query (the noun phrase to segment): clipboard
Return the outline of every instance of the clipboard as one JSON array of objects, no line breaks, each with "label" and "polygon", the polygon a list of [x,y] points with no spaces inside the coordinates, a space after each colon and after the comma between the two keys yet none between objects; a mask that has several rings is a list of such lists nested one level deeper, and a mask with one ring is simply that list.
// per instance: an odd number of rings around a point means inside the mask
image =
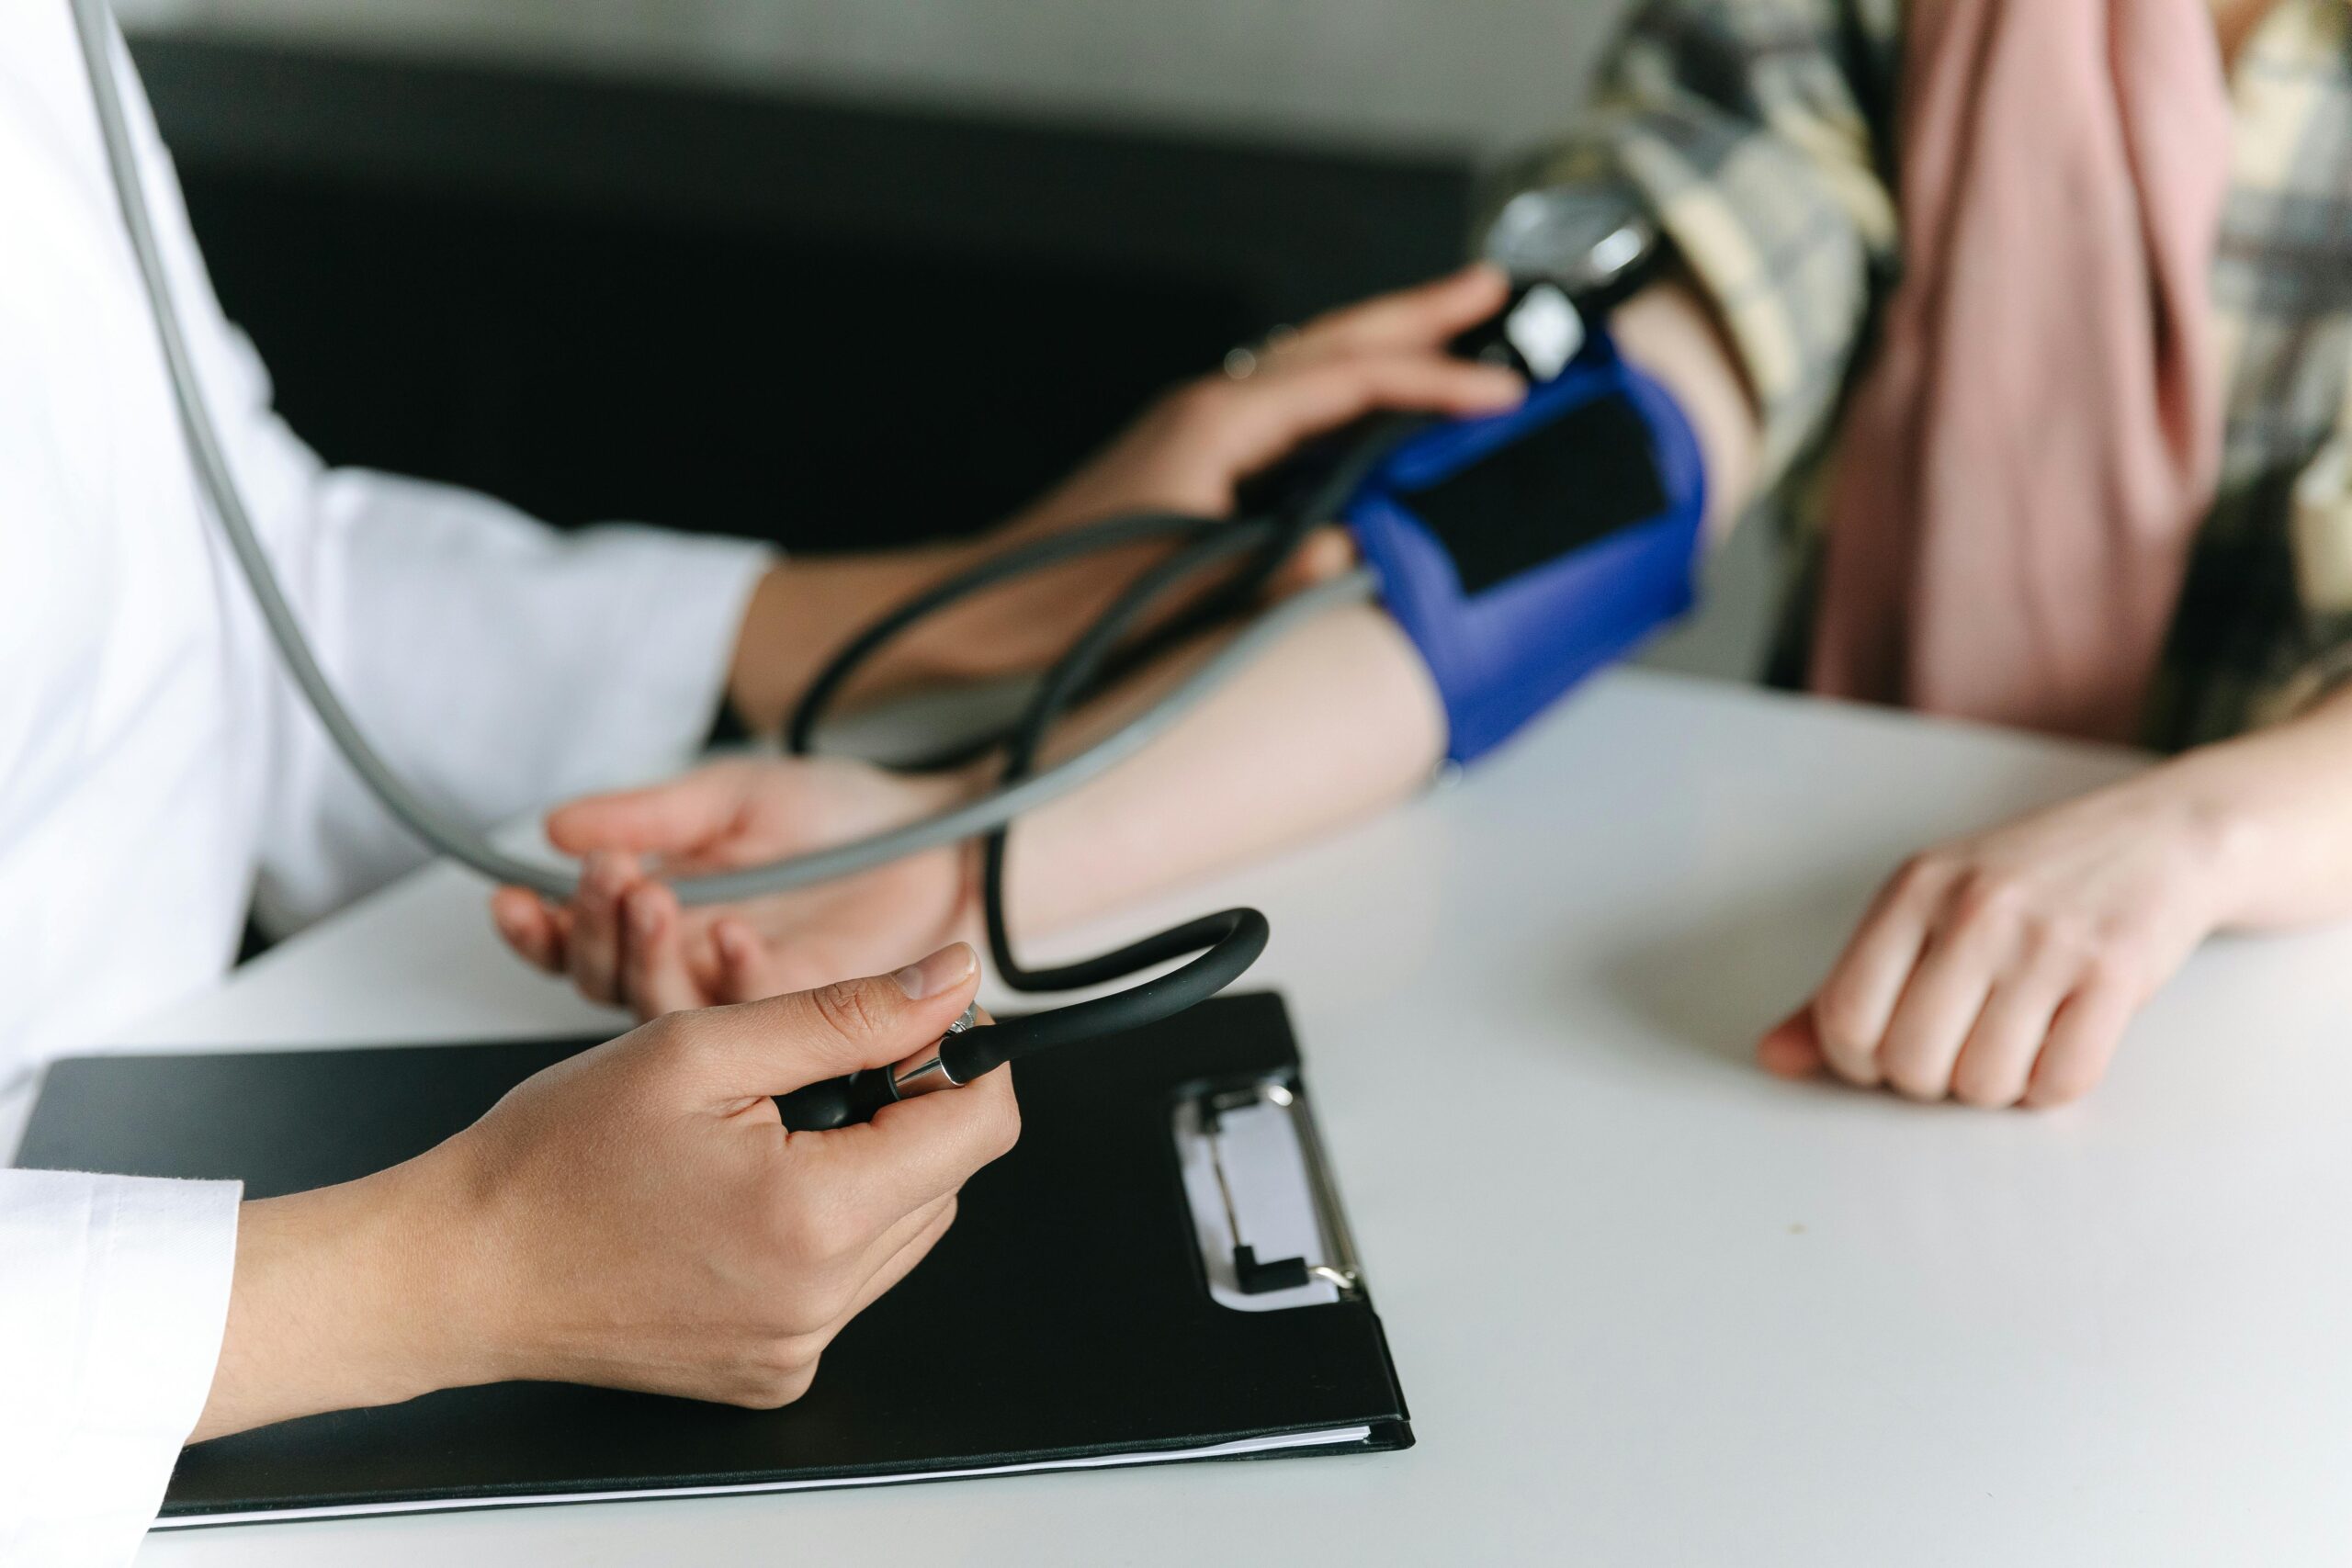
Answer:
[{"label": "clipboard", "polygon": [[[307,1417],[185,1450],[164,1498],[159,1528],[540,1504],[797,1490],[1188,1461],[1367,1453],[1411,1447],[1410,1419],[1309,1101],[1284,1008],[1274,995],[1223,997],[1131,1035],[1037,1059],[1016,1069],[1025,1128],[1018,1147],[967,1185],[956,1224],[922,1265],[842,1333],[808,1396],[783,1410],[762,1412],[562,1384],[507,1384],[442,1392],[400,1405]],[[17,1162],[21,1166],[243,1179],[254,1198],[352,1179],[416,1154],[469,1123],[516,1081],[597,1041],[573,1039],[469,1045],[70,1058],[51,1066]],[[986,1353],[944,1360],[904,1354],[939,1322],[990,1323]]]}]

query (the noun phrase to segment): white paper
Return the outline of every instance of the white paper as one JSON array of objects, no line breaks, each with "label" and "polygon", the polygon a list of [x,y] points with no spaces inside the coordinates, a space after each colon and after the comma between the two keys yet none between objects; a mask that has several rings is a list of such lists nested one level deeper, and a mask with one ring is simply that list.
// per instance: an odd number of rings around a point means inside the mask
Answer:
[{"label": "white paper", "polygon": [[1370,1427],[1356,1427],[1245,1439],[1197,1449],[1086,1457],[993,1467],[838,1478],[719,1485],[439,1500],[252,1511],[158,1519],[154,1529],[163,1529],[469,1509],[815,1490],[1046,1472],[1241,1457],[1280,1450],[1360,1443],[1370,1438]]}]

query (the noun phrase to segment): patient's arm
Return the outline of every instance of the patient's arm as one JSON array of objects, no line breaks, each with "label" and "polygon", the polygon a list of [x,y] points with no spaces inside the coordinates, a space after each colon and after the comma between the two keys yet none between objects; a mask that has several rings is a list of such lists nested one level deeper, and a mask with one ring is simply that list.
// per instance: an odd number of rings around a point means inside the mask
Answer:
[{"label": "patient's arm", "polygon": [[[837,761],[727,761],[653,789],[576,802],[551,815],[548,829],[559,847],[592,857],[582,892],[569,906],[548,906],[522,889],[503,889],[492,906],[503,933],[529,960],[571,976],[589,995],[647,1013],[777,992],[978,931],[973,858],[967,850],[940,851],[823,887],[715,909],[681,909],[641,857],[697,868],[752,864],[930,814],[984,780],[910,780]],[[1329,831],[1400,801],[1426,781],[1446,745],[1445,719],[1421,660],[1391,619],[1368,605],[1328,615],[1289,637],[1167,735],[1098,781],[1022,820],[1008,861],[1008,907],[1017,937],[1032,937]],[[1719,536],[1741,511],[1756,461],[1757,432],[1745,385],[1707,308],[1682,284],[1666,281],[1626,305],[1615,322],[1624,350],[1677,392],[1699,434],[1713,479],[1712,530]],[[1114,725],[1180,676],[1187,660],[1170,660],[1072,716],[1055,739],[1063,752]]]},{"label": "patient's arm", "polygon": [[[1008,860],[1008,905],[1021,931],[1047,930],[1098,914],[1209,873],[1240,864],[1386,808],[1425,783],[1444,750],[1448,731],[1437,693],[1415,649],[1386,614],[1367,605],[1320,617],[1227,687],[1191,722],[1094,784],[1024,818]],[[1758,438],[1744,382],[1708,307],[1683,283],[1669,280],[1644,292],[1617,313],[1612,328],[1626,354],[1672,389],[1700,437],[1711,477],[1710,531],[1720,538],[1744,509]],[[1070,750],[1154,699],[1182,671],[1168,665],[1075,717],[1059,735],[1059,750]]]},{"label": "patient's arm", "polygon": [[[900,958],[930,943],[979,933],[974,856],[968,846],[933,851],[819,887],[714,908],[683,909],[640,856],[695,869],[754,863],[932,813],[986,780],[910,780],[835,759],[726,761],[660,786],[575,802],[550,815],[548,830],[558,846],[590,854],[581,893],[566,906],[549,906],[521,889],[501,889],[492,907],[508,942],[544,968],[569,973],[585,993],[651,1014],[793,989],[803,977]],[[1175,728],[1091,784],[1022,818],[1008,861],[1008,908],[1017,938],[1029,938],[1325,831],[1398,801],[1428,778],[1446,734],[1435,693],[1414,650],[1385,614],[1364,605],[1318,617],[1227,685]],[[1055,743],[1067,749],[1119,722],[1191,661],[1176,660],[1072,716]]]},{"label": "patient's arm", "polygon": [[1709,486],[1707,526],[1710,543],[1720,543],[1752,503],[1760,468],[1762,432],[1744,370],[1713,308],[1692,286],[1678,275],[1666,277],[1626,302],[1611,318],[1611,333],[1624,355],[1671,391],[1698,436]]},{"label": "patient's arm", "polygon": [[[1245,863],[1387,807],[1425,784],[1444,750],[1447,728],[1436,691],[1415,649],[1385,614],[1366,604],[1321,615],[1215,695],[1194,717],[1096,783],[1027,816],[1014,834],[1007,869],[1008,906],[1019,934],[1057,929],[1213,872]],[[1058,745],[1071,749],[1130,715],[1180,671],[1172,666],[1080,713],[1063,731]]]}]

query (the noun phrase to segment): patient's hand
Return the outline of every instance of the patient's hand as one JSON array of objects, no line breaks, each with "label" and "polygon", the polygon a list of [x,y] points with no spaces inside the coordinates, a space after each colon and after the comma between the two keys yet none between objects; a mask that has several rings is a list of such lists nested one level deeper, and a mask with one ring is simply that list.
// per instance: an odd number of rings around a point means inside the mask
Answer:
[{"label": "patient's hand", "polygon": [[2207,796],[2176,764],[1914,857],[1882,890],[1815,997],[1758,1043],[1758,1059],[1767,1069],[1792,1077],[1827,1068],[1857,1086],[1886,1085],[1917,1100],[1953,1098],[1973,1106],[2052,1105],[2080,1098],[2098,1084],[2132,1016],[2233,911],[2228,837]]},{"label": "patient's hand", "polygon": [[954,846],[918,854],[837,882],[736,904],[685,908],[656,876],[739,868],[848,840],[936,813],[963,796],[961,778],[905,776],[840,758],[720,761],[662,785],[574,801],[549,815],[546,830],[559,849],[586,857],[580,890],[569,903],[552,904],[521,888],[501,888],[492,897],[493,919],[505,940],[526,960],[551,973],[567,974],[591,999],[628,1006],[644,1018],[692,1007],[756,998],[821,983],[827,976],[870,970],[978,931],[977,863],[969,847]]}]

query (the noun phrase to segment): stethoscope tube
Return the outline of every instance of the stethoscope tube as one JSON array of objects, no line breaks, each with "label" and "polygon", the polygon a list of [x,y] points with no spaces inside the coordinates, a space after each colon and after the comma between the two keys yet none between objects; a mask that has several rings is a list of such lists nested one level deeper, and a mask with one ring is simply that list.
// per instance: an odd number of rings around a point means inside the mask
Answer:
[{"label": "stethoscope tube", "polygon": [[[385,761],[344,705],[315,657],[253,523],[201,389],[146,201],[112,60],[112,30],[105,0],[69,0],[93,90],[101,141],[157,333],[199,488],[238,565],[282,662],[337,750],[384,810],[424,844],[488,877],[564,900],[576,892],[578,873],[500,850],[459,816],[419,794]],[[733,902],[836,880],[922,852],[983,834],[1091,781],[1144,748],[1293,628],[1327,609],[1370,597],[1370,578],[1363,576],[1329,584],[1277,606],[1147,711],[1083,751],[1019,782],[933,817],[769,864],[675,880],[673,890],[687,904]],[[1210,520],[1151,514],[1113,520],[1018,547],[985,569],[1004,574],[1198,529]]]}]

